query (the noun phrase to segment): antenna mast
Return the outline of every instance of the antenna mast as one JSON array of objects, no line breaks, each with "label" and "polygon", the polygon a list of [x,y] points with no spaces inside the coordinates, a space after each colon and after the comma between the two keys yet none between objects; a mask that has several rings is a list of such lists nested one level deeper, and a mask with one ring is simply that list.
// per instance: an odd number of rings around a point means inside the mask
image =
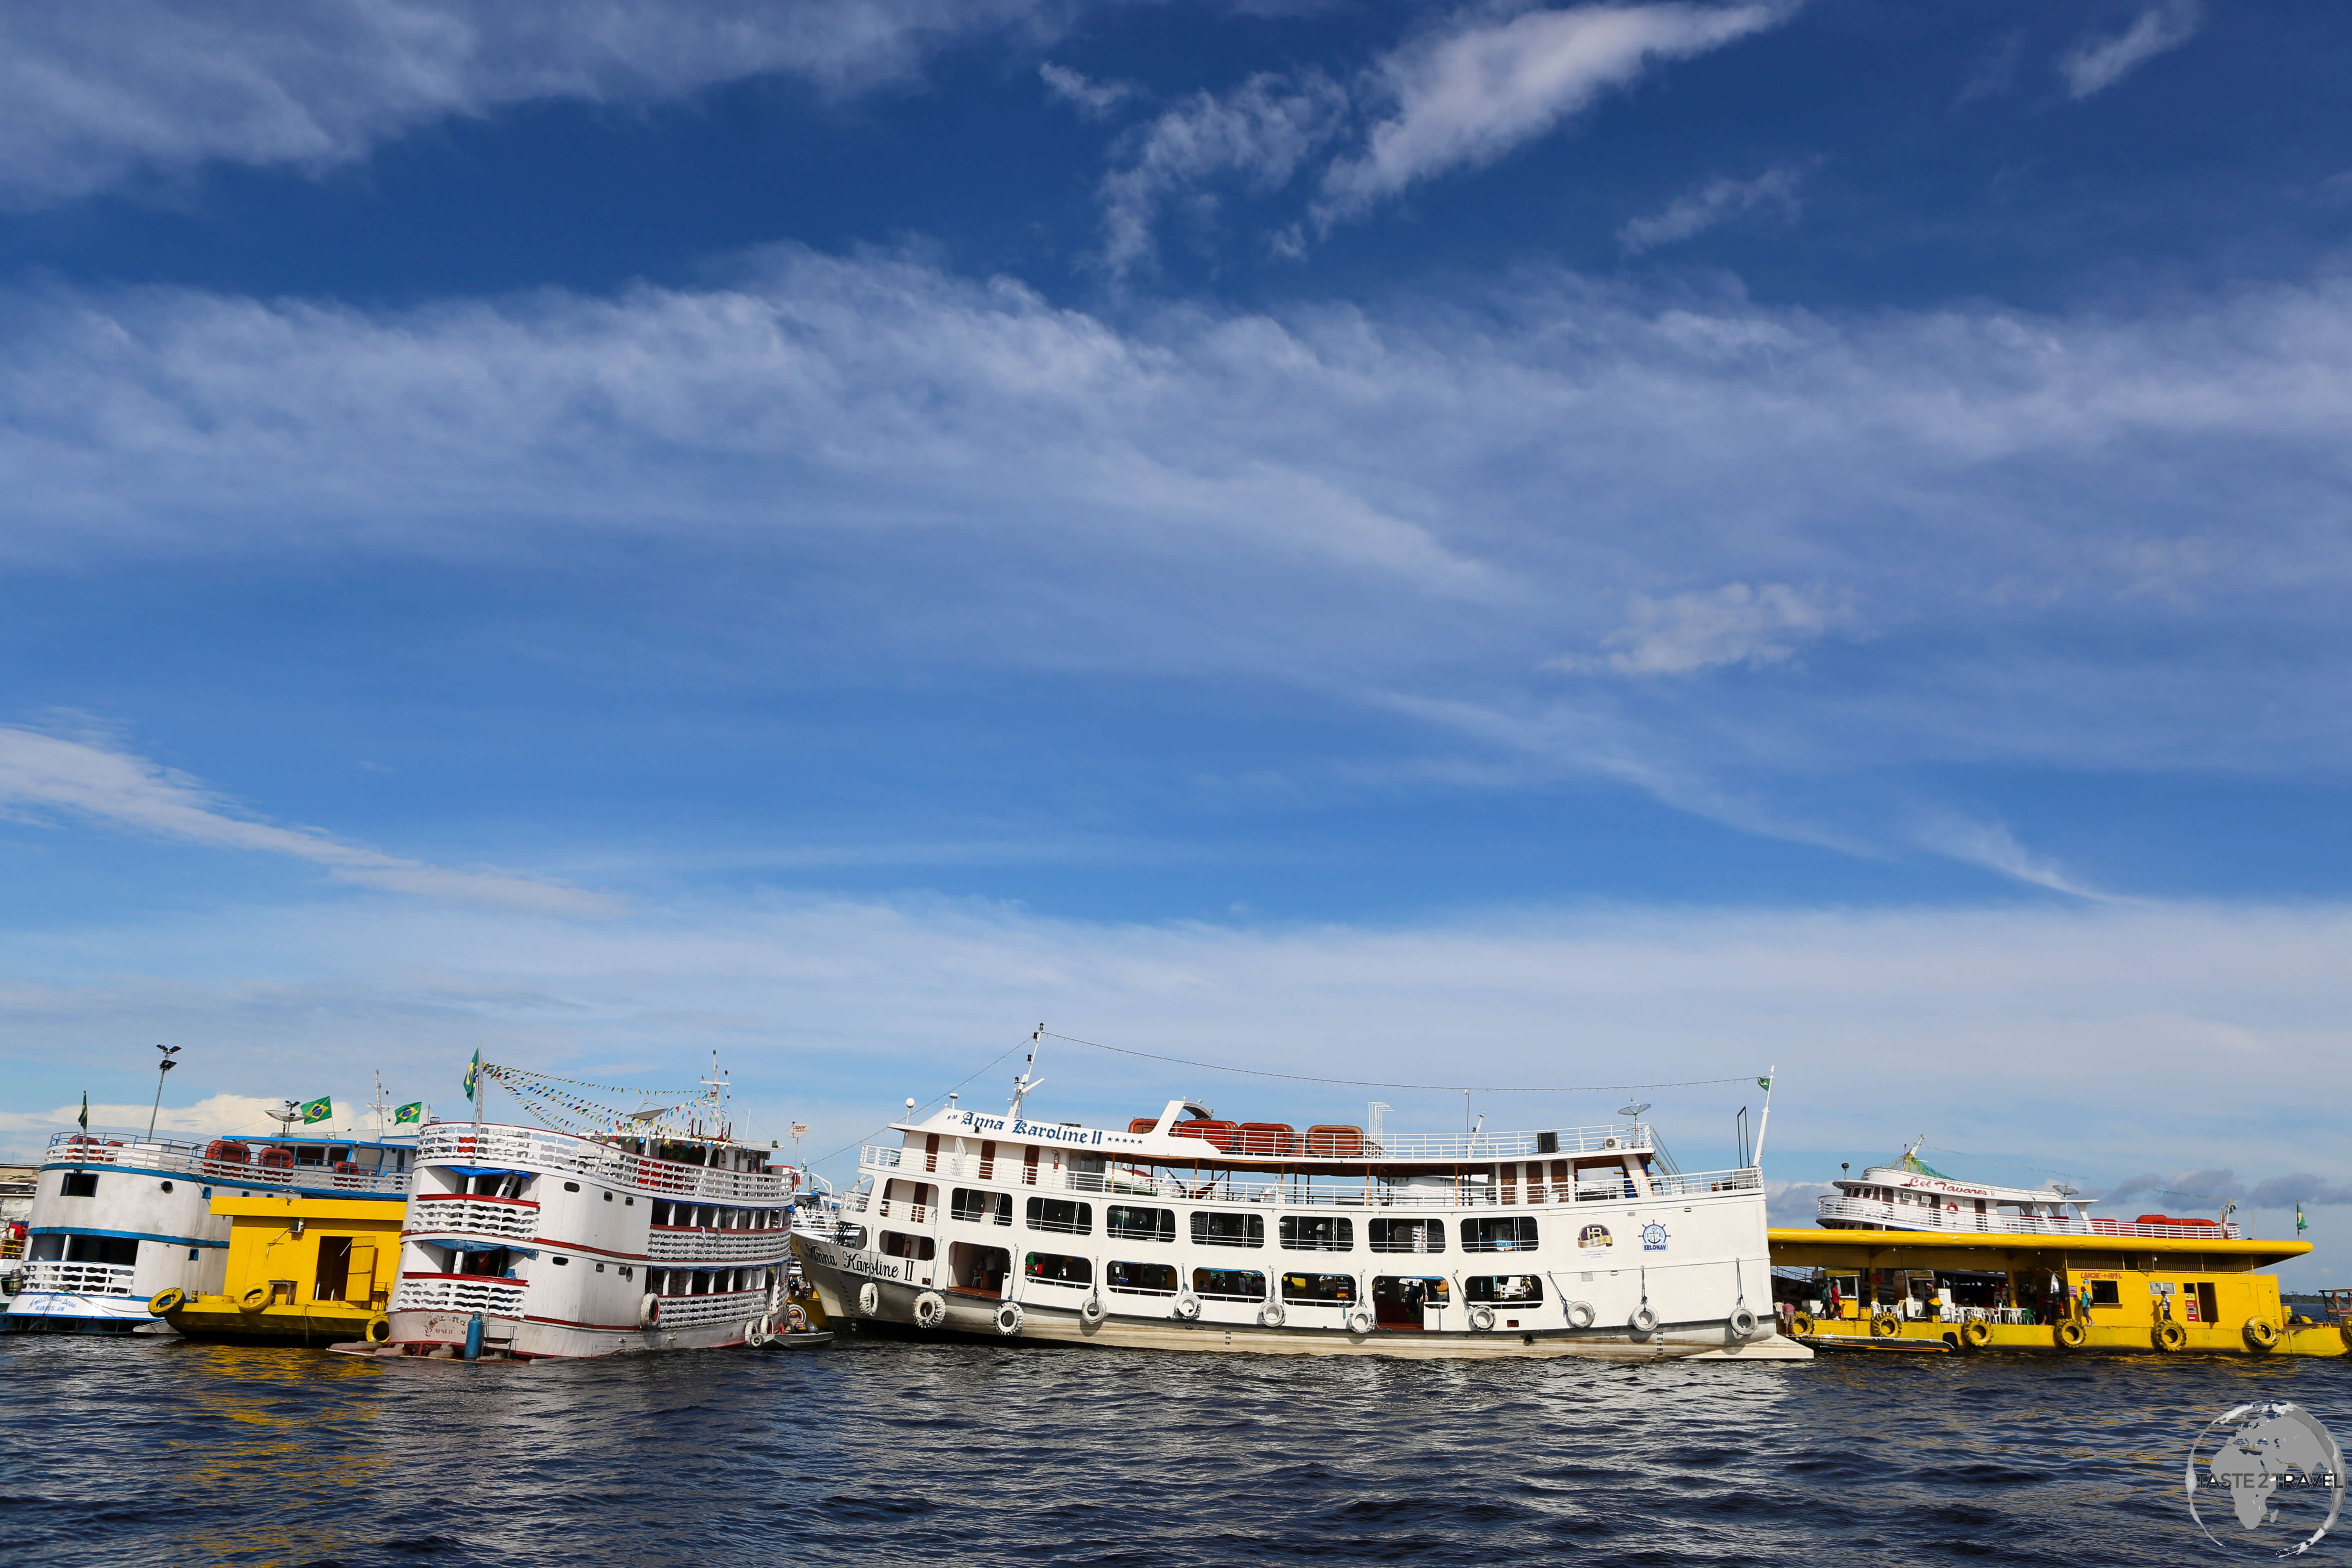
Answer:
[{"label": "antenna mast", "polygon": [[1024,1062],[1024,1072],[1014,1079],[1014,1090],[1007,1116],[1016,1119],[1020,1116],[1026,1095],[1042,1085],[1044,1080],[1034,1078],[1032,1072],[1044,1031],[1042,1021],[1033,1035],[1031,1047]]}]

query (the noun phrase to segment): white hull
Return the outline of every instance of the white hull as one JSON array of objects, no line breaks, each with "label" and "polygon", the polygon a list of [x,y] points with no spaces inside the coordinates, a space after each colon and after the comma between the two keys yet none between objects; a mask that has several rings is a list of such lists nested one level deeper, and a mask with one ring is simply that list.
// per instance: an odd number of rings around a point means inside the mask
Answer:
[{"label": "white hull", "polygon": [[[1617,1361],[1678,1359],[1811,1360],[1811,1350],[1769,1331],[1766,1319],[1754,1337],[1741,1341],[1727,1321],[1664,1321],[1648,1336],[1622,1328],[1572,1329],[1559,1321],[1559,1310],[1499,1318],[1491,1331],[1401,1330],[1381,1326],[1354,1333],[1339,1321],[1326,1325],[1291,1321],[1272,1329],[1255,1321],[1255,1309],[1240,1303],[1202,1303],[1200,1320],[1181,1321],[1164,1300],[1146,1311],[1107,1310],[1097,1322],[1086,1321],[1076,1302],[1043,1299],[1034,1288],[1019,1302],[1021,1325],[1016,1334],[1003,1334],[997,1321],[1004,1300],[961,1290],[933,1291],[928,1285],[887,1276],[897,1261],[802,1237],[795,1243],[830,1321],[853,1332],[864,1325],[919,1337],[966,1335],[1142,1350],[1303,1355],[1368,1355],[1415,1359],[1496,1359],[1574,1356]],[[944,1301],[944,1318],[928,1330],[918,1322],[918,1301],[928,1293]],[[1290,1318],[1305,1317],[1307,1310],[1293,1304]],[[873,1286],[872,1311],[866,1310],[867,1285]]]},{"label": "white hull", "polygon": [[[747,1308],[745,1316],[725,1322],[650,1331],[551,1323],[489,1316],[483,1319],[482,1351],[491,1356],[516,1359],[585,1359],[630,1352],[717,1349],[745,1344],[744,1325],[761,1307],[756,1302]],[[392,1312],[391,1344],[407,1353],[462,1357],[470,1316],[446,1312]]]}]

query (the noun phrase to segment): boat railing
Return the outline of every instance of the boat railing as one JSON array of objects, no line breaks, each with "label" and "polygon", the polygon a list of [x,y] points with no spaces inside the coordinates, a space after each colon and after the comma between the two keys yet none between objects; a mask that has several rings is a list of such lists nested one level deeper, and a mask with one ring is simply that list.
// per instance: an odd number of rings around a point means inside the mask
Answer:
[{"label": "boat railing", "polygon": [[1818,1201],[1819,1218],[1904,1231],[2122,1237],[2151,1239],[2243,1240],[2242,1226],[2221,1224],[2178,1225],[2146,1224],[2090,1217],[2034,1215],[1996,1211],[1951,1210],[1927,1205],[1905,1205],[1875,1200],[1825,1196]]},{"label": "boat railing", "polygon": [[23,1264],[21,1290],[85,1295],[127,1296],[133,1294],[134,1267],[72,1261],[37,1260]]},{"label": "boat railing", "polygon": [[540,1206],[535,1203],[462,1194],[416,1194],[413,1200],[405,1233],[421,1236],[446,1234],[477,1235],[525,1242],[536,1238]]},{"label": "boat railing", "polygon": [[655,1227],[649,1232],[646,1255],[649,1261],[667,1263],[770,1263],[779,1260],[789,1251],[791,1231],[782,1228],[750,1231],[687,1227]]},{"label": "boat railing", "polygon": [[528,1282],[485,1275],[404,1274],[396,1287],[390,1310],[418,1310],[516,1315],[521,1312],[527,1298]]},{"label": "boat railing", "polygon": [[733,1321],[744,1321],[762,1313],[767,1300],[767,1291],[762,1289],[701,1296],[659,1296],[657,1325],[665,1330]]},{"label": "boat railing", "polygon": [[499,1124],[477,1124],[469,1121],[432,1123],[420,1134],[418,1163],[456,1163],[586,1174],[618,1186],[668,1196],[773,1205],[791,1195],[793,1177],[789,1171],[743,1172],[653,1159],[597,1140],[556,1131]]},{"label": "boat railing", "polygon": [[112,1140],[76,1132],[54,1135],[46,1146],[45,1164],[70,1163],[83,1168],[110,1165],[175,1173],[220,1184],[270,1188],[290,1188],[310,1193],[399,1195],[406,1191],[410,1176],[404,1172],[369,1173],[338,1171],[329,1164],[293,1163],[264,1163],[258,1156],[284,1151],[284,1145],[225,1139],[197,1142],[165,1139]]},{"label": "boat railing", "polygon": [[[1507,1162],[1606,1154],[1641,1154],[1659,1152],[1651,1125],[1629,1122],[1586,1128],[1477,1133],[1463,1137],[1385,1136],[1377,1142],[1365,1137],[1360,1153],[1345,1156],[1348,1163],[1451,1163],[1475,1166]],[[859,1163],[866,1169],[954,1175],[977,1175],[980,1155],[919,1150],[901,1144],[863,1144]],[[1248,1129],[1234,1134],[1244,1142],[1231,1150],[1202,1141],[1202,1159],[1255,1158],[1302,1163],[1328,1156],[1313,1155],[1304,1135],[1261,1134],[1267,1147],[1252,1146]],[[989,1163],[1003,1168],[1008,1156],[1018,1166],[1023,1142],[1003,1141]],[[1055,1148],[1065,1157],[1087,1158],[1091,1152],[1084,1147]]]},{"label": "boat railing", "polygon": [[[1413,1209],[1562,1206],[1582,1202],[1626,1202],[1641,1195],[1626,1179],[1604,1184],[1538,1181],[1504,1182],[1454,1180],[1433,1184],[1400,1185],[1373,1177],[1265,1177],[1225,1171],[1203,1171],[1198,1175],[1128,1167],[1097,1171],[1025,1166],[999,1160],[989,1177],[968,1177],[1045,1194],[1074,1193],[1109,1199],[1123,1198],[1268,1204],[1294,1207]],[[1751,1168],[1682,1174],[1652,1172],[1647,1179],[1650,1197],[1683,1197],[1761,1190],[1760,1171]],[[887,1202],[875,1191],[852,1191],[841,1199],[844,1215],[880,1214]],[[951,1181],[964,1176],[953,1157],[942,1154],[932,1175]],[[905,1203],[909,1220],[920,1220],[922,1205]],[[895,1212],[901,1199],[886,1200]]]}]

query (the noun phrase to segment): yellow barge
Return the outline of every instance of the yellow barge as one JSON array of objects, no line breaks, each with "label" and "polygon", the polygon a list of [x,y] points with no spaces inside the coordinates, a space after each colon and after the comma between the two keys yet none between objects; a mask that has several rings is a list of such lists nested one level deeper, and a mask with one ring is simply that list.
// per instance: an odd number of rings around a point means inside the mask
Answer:
[{"label": "yellow barge", "polygon": [[2146,1214],[2129,1221],[2093,1218],[2086,1201],[2064,1188],[2016,1189],[1958,1181],[1920,1163],[1915,1144],[1895,1163],[1836,1183],[1836,1194],[1820,1199],[1820,1226],[1767,1231],[1786,1331],[1818,1349],[2343,1355],[2352,1347],[2352,1323],[2312,1321],[2286,1310],[2276,1277],[2257,1271],[2310,1252],[2308,1242],[2252,1238],[2230,1223]]},{"label": "yellow barge", "polygon": [[240,1194],[213,1197],[211,1211],[231,1221],[223,1290],[218,1294],[164,1290],[149,1302],[149,1310],[187,1337],[264,1343],[325,1345],[385,1339],[390,1326],[385,1310],[398,1265],[404,1202],[380,1199]]}]

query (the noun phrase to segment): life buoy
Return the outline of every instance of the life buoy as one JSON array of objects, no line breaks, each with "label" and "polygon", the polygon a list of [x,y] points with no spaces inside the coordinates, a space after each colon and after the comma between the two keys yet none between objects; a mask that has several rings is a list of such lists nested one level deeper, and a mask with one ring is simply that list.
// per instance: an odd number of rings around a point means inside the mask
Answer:
[{"label": "life buoy", "polygon": [[1201,1300],[1188,1291],[1179,1295],[1174,1301],[1173,1311],[1178,1319],[1188,1321],[1195,1320],[1199,1317],[1202,1308]]},{"label": "life buoy", "polygon": [[1655,1331],[1659,1321],[1657,1314],[1645,1301],[1637,1308],[1629,1319],[1629,1324],[1636,1334],[1647,1335]]},{"label": "life buoy", "polygon": [[163,1317],[183,1306],[188,1299],[184,1290],[174,1288],[157,1292],[147,1303],[151,1316]]},{"label": "life buoy", "polygon": [[2087,1343],[2087,1330],[2080,1321],[2068,1320],[2057,1324],[2054,1332],[2055,1341],[2063,1348],[2071,1350],[2083,1348]]},{"label": "life buoy", "polygon": [[1346,1326],[1349,1332],[1358,1335],[1369,1334],[1374,1328],[1375,1321],[1372,1312],[1361,1306],[1358,1306],[1349,1312],[1346,1319]]},{"label": "life buoy", "polygon": [[1491,1331],[1496,1322],[1496,1314],[1490,1306],[1481,1304],[1473,1306],[1468,1310],[1467,1318],[1468,1326],[1473,1331],[1483,1332]]},{"label": "life buoy", "polygon": [[1106,1315],[1106,1308],[1098,1294],[1091,1294],[1079,1305],[1078,1313],[1082,1323],[1089,1327],[1098,1325]]},{"label": "life buoy", "polygon": [[1816,1331],[1817,1324],[1810,1314],[1801,1311],[1793,1315],[1790,1324],[1791,1336],[1801,1338],[1812,1335]]},{"label": "life buoy", "polygon": [[2268,1351],[2277,1344],[2280,1335],[2278,1328],[2264,1318],[2258,1316],[2248,1319],[2242,1330],[2248,1345],[2258,1351]]},{"label": "life buoy", "polygon": [[918,1326],[927,1330],[935,1329],[942,1323],[947,1314],[947,1305],[942,1295],[935,1291],[926,1290],[917,1297],[913,1309],[914,1318]]},{"label": "life buoy", "polygon": [[786,1317],[788,1331],[796,1333],[805,1331],[808,1326],[808,1318],[805,1310],[798,1302],[788,1305]]},{"label": "life buoy", "polygon": [[755,1317],[746,1321],[740,1330],[743,1344],[756,1349],[766,1342],[762,1319]]},{"label": "life buoy", "polygon": [[1963,1326],[1960,1331],[1961,1343],[1969,1349],[1981,1349],[1990,1343],[1992,1337],[1991,1324],[1982,1320],[1971,1320]]},{"label": "life buoy", "polygon": [[1727,1321],[1728,1327],[1735,1337],[1743,1340],[1754,1335],[1758,1327],[1758,1318],[1754,1311],[1744,1305],[1735,1307]]},{"label": "life buoy", "polygon": [[857,1310],[861,1315],[871,1317],[877,1313],[880,1300],[878,1286],[876,1282],[869,1280],[861,1285],[856,1302]]},{"label": "life buoy", "polygon": [[1283,1326],[1286,1317],[1284,1307],[1279,1301],[1268,1301],[1259,1310],[1258,1320],[1261,1326],[1272,1329],[1277,1329]]},{"label": "life buoy", "polygon": [[362,1331],[362,1337],[367,1342],[382,1344],[388,1342],[391,1336],[392,1327],[388,1316],[378,1312],[369,1319]]},{"label": "life buoy", "polygon": [[2157,1325],[2154,1335],[2156,1349],[2167,1352],[2176,1352],[2185,1348],[2187,1338],[2185,1328],[2177,1321],[2168,1321]]},{"label": "life buoy", "polygon": [[1566,1318],[1571,1327],[1581,1330],[1591,1328],[1597,1320],[1597,1311],[1591,1303],[1583,1300],[1573,1300],[1566,1305]]},{"label": "life buoy", "polygon": [[246,1291],[239,1300],[240,1309],[247,1311],[257,1311],[267,1306],[271,1299],[268,1288],[257,1286]]},{"label": "life buoy", "polygon": [[1895,1337],[1901,1333],[1901,1321],[1892,1311],[1881,1311],[1873,1316],[1870,1325],[1871,1337]]},{"label": "life buoy", "polygon": [[1015,1302],[1005,1302],[1000,1306],[994,1317],[995,1325],[1000,1334],[1010,1336],[1021,1333],[1024,1323],[1024,1314],[1020,1304]]},{"label": "life buoy", "polygon": [[658,1326],[662,1298],[649,1291],[642,1297],[638,1313],[638,1323],[641,1330],[652,1330]]}]

